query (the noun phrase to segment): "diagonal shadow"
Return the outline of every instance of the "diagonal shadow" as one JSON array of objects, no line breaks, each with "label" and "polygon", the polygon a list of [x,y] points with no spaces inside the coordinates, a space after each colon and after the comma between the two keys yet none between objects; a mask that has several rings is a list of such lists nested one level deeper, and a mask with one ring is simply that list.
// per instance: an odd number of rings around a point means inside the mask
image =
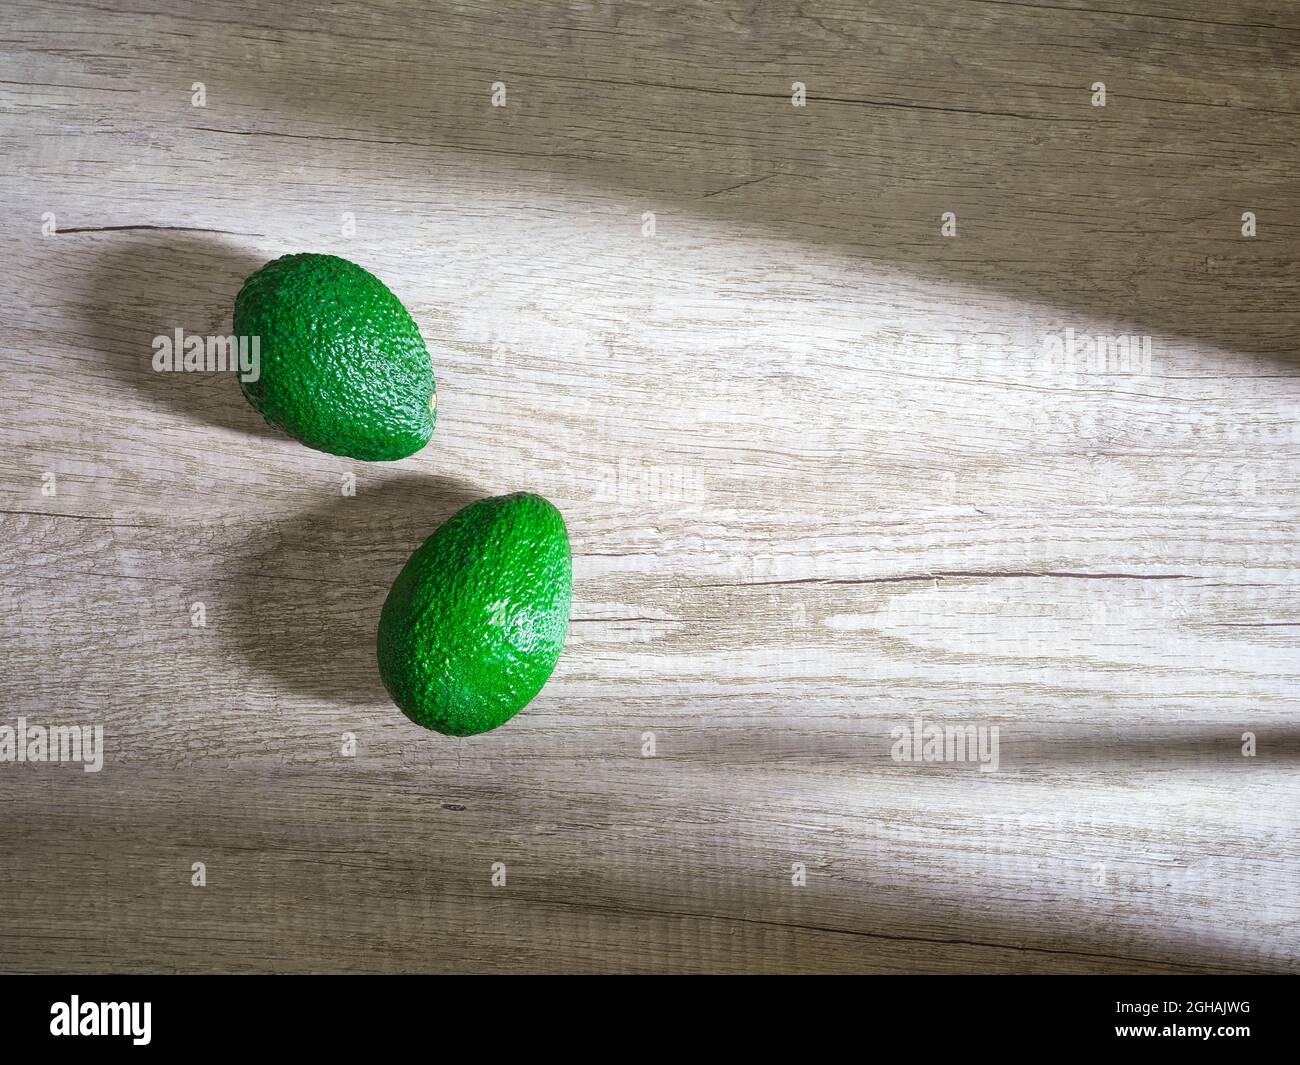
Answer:
[{"label": "diagonal shadow", "polygon": [[264,677],[276,690],[292,692],[335,705],[369,706],[390,704],[375,663],[375,642],[380,609],[394,579],[411,553],[448,517],[483,494],[466,483],[449,477],[402,474],[371,488],[362,483],[353,497],[340,497],[292,517],[256,526],[248,533],[240,552],[243,564],[216,596],[232,614],[232,648],[258,676]]},{"label": "diagonal shadow", "polygon": [[[1142,334],[1186,338],[1295,365],[1300,287],[1295,231],[1300,223],[1300,34],[1295,27],[1226,26],[1185,35],[1167,99],[1123,74],[1125,62],[1167,47],[1168,23],[1134,16],[948,3],[876,16],[851,4],[827,5],[814,16],[787,5],[722,3],[681,20],[653,7],[635,11],[544,9],[522,16],[535,32],[498,36],[471,13],[440,3],[417,21],[387,26],[383,18],[345,38],[288,18],[277,32],[275,61],[248,56],[239,39],[225,34],[211,47],[248,76],[216,107],[188,116],[190,135],[238,157],[318,140],[319,153],[302,149],[304,168],[332,175],[338,153],[370,152],[354,179],[398,190],[427,188],[430,173],[452,183],[490,166],[507,188],[536,184],[545,173],[560,187],[579,181],[665,215],[709,219],[833,249],[874,266],[1058,308],[1068,323],[1099,319]],[[383,39],[386,77],[349,53]],[[1225,104],[1193,73],[1223,65]],[[1106,107],[1092,106],[1089,85],[1104,75],[1113,83]],[[488,88],[497,79],[509,87],[507,107],[492,108]],[[1259,216],[1257,237],[1243,238],[1240,215],[1249,208]],[[939,233],[944,210],[958,216],[957,240]],[[802,77],[808,105],[792,107],[791,84]]]},{"label": "diagonal shadow", "polygon": [[211,237],[169,234],[131,235],[125,240],[115,240],[96,256],[89,272],[80,309],[92,343],[119,382],[135,392],[147,409],[169,411],[184,423],[223,428],[253,435],[284,439],[245,401],[233,372],[156,372],[152,365],[152,338],[182,329],[187,334],[230,336],[234,299],[244,280],[268,258]]}]

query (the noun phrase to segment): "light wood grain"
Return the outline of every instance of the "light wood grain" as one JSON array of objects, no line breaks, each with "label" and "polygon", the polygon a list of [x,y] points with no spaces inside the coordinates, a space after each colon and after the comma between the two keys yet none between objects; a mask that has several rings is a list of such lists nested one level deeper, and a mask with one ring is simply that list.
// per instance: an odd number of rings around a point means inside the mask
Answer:
[{"label": "light wood grain", "polygon": [[[4,406],[0,432],[4,723],[103,724],[105,768],[0,763],[0,970],[1155,972],[1300,972],[1300,580],[1297,576],[1300,451],[1300,11],[1281,0],[1074,2],[412,4],[391,0],[297,12],[246,2],[141,3],[9,3],[0,15],[0,179],[8,283],[0,288]],[[464,741],[422,733],[385,699],[373,661],[373,632],[388,583],[436,523],[473,498],[518,488],[543,492],[564,510],[575,549],[574,625],[557,673],[534,704],[501,731]],[[263,426],[229,375],[154,374],[150,338],[164,332],[226,333],[240,281],[269,257],[302,249],[348,255],[387,280],[424,329],[439,380],[438,429],[429,448],[405,462],[372,466],[310,451]],[[917,717],[1000,729],[1000,769],[894,761],[891,730]],[[1133,372],[1058,359],[1046,339],[1066,331],[1151,337],[1151,360]]]}]

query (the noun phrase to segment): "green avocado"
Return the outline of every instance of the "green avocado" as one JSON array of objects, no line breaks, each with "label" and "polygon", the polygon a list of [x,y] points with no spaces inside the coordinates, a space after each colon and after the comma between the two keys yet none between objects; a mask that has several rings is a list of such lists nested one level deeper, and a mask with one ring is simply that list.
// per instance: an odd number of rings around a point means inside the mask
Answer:
[{"label": "green avocado", "polygon": [[369,461],[396,460],[410,455],[427,445],[434,427],[436,397],[434,372],[420,331],[401,301],[374,275],[342,257],[320,254],[290,254],[272,261],[251,274],[236,297],[233,322],[236,336],[259,337],[260,373],[256,380],[240,381],[247,400],[268,422],[315,450]]},{"label": "green avocado", "polygon": [[536,494],[516,493],[472,502],[439,527],[408,560],[387,596],[378,626],[377,654],[382,681],[399,708],[415,723],[447,735],[468,736],[494,729],[510,719],[540,691],[554,669],[567,635],[571,596],[571,555],[564,519],[552,504]]}]

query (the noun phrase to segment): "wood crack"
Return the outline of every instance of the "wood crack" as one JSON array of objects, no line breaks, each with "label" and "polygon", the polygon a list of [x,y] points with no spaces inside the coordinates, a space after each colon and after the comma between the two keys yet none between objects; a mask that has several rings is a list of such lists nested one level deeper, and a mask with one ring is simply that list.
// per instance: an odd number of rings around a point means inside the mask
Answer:
[{"label": "wood crack", "polygon": [[[1061,123],[1070,120],[1065,116],[1059,116],[969,108],[950,107],[934,104],[922,104],[866,98],[822,96],[808,95],[808,103],[814,102],[972,115],[987,117],[1007,117],[1031,121]],[[653,88],[675,91],[750,98],[788,100],[788,93],[758,92],[659,82],[630,81],[618,79],[591,78],[520,71],[522,77],[640,88]],[[1104,120],[1097,119],[1092,124],[1104,124]]]},{"label": "wood crack", "polygon": [[1014,7],[1068,14],[1087,15],[1106,15],[1138,19],[1147,19],[1242,29],[1265,29],[1294,33],[1300,31],[1289,27],[1263,23],[1241,23],[1148,13],[1096,8],[1078,8],[1044,4],[1031,3],[1014,0],[976,0],[978,2],[996,6]]},{"label": "wood crack", "polygon": [[[743,916],[672,909],[666,910],[643,907],[620,907],[596,905],[556,899],[525,896],[528,900],[541,905],[551,905],[588,912],[605,912],[618,915],[639,914],[643,916],[677,918],[736,923],[801,932],[811,932],[906,943],[926,943],[941,946],[967,946],[985,949],[1017,951],[1027,953],[1160,965],[1204,973],[1204,967],[1163,959],[1085,951],[1029,946],[985,941],[895,934],[747,917]],[[1229,971],[1241,973],[1251,971],[1233,967]]]},{"label": "wood crack", "polygon": [[1191,580],[1200,579],[1194,574],[1147,574],[1127,572],[1029,571],[1011,570],[991,571],[937,571],[932,573],[868,578],[822,578],[814,577],[764,581],[706,583],[703,587],[740,587],[819,584],[824,585],[859,585],[905,583],[950,579],[1072,579],[1095,580],[1105,579],[1126,580]]},{"label": "wood crack", "polygon": [[211,228],[144,224],[129,224],[123,225],[72,227],[53,230],[55,236],[80,233],[121,232],[138,231],[186,232],[241,236],[265,237],[262,233],[235,231]]},{"label": "wood crack", "polygon": [[707,199],[715,197],[731,191],[737,190],[769,180],[776,175],[768,174],[729,186],[704,195],[700,199]]}]

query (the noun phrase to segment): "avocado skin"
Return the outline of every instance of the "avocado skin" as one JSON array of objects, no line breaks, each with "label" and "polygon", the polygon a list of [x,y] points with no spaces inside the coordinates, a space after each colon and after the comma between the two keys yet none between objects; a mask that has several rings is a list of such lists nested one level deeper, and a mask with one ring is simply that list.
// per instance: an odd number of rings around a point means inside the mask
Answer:
[{"label": "avocado skin", "polygon": [[260,336],[260,377],[240,385],[250,404],[271,424],[313,449],[368,461],[398,460],[426,446],[434,429],[435,379],[428,352],[417,325],[399,299],[372,273],[342,257],[319,254],[292,254],[273,260],[250,275],[236,297],[233,322],[236,336]]},{"label": "avocado skin", "polygon": [[486,732],[508,721],[539,692],[554,669],[567,635],[571,598],[571,553],[563,517],[551,503],[534,493],[518,493],[479,500],[456,513],[417,549],[400,572],[383,606],[378,630],[377,653],[382,681],[398,707],[416,724],[447,735],[468,736]]}]

